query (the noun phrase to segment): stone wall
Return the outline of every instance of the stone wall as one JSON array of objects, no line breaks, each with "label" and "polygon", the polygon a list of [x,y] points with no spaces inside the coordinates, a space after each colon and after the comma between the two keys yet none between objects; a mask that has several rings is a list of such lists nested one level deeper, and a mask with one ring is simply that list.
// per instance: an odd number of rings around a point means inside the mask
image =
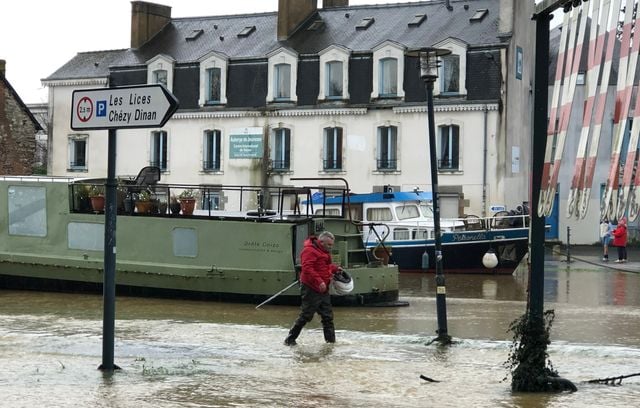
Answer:
[{"label": "stone wall", "polygon": [[36,144],[35,135],[37,131],[33,122],[29,116],[24,110],[24,106],[15,96],[10,86],[2,75],[0,75],[0,174],[5,175],[31,175],[33,172]]}]

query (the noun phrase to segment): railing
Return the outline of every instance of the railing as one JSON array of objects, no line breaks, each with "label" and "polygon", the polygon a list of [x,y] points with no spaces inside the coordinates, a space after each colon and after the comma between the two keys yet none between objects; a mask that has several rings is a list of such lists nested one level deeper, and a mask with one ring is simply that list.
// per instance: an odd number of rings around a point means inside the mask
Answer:
[{"label": "railing", "polygon": [[221,166],[221,162],[218,160],[214,161],[203,161],[203,170],[208,171],[213,171],[220,170]]},{"label": "railing", "polygon": [[459,168],[459,164],[457,159],[442,159],[437,161],[438,169],[439,170],[458,170]]},{"label": "railing", "polygon": [[323,160],[323,169],[326,170],[340,170],[342,169],[342,165],[341,160]]},{"label": "railing", "polygon": [[[316,187],[221,185],[154,184],[138,185],[132,180],[120,180],[117,185],[116,206],[119,215],[146,216],[171,216],[184,215],[184,209],[180,209],[180,194],[188,190],[196,200],[196,208],[191,217],[239,217],[243,218],[250,217],[281,219],[322,217],[327,218],[344,218],[340,215],[315,214],[311,198],[314,193],[320,193],[326,196],[335,195],[345,195],[343,187]],[[77,181],[70,184],[70,211],[77,213],[93,213],[102,211],[91,207],[91,196],[99,187],[104,189],[105,179]],[[146,202],[150,204],[141,205]]]},{"label": "railing", "polygon": [[377,169],[380,170],[396,170],[397,168],[397,160],[383,159],[378,159],[377,162]]},{"label": "railing", "polygon": [[273,160],[272,162],[271,160],[272,168],[273,170],[278,171],[289,170],[290,168],[290,162],[287,160]]}]

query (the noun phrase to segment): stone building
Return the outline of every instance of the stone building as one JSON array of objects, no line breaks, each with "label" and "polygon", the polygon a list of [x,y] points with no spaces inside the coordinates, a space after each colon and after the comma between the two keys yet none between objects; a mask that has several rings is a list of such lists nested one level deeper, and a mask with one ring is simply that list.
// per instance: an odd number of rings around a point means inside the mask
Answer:
[{"label": "stone building", "polygon": [[490,215],[491,208],[514,208],[528,200],[531,132],[533,40],[532,1],[510,0],[448,0],[349,7],[348,0],[324,1],[320,9],[317,0],[280,0],[278,12],[223,16],[171,18],[171,7],[140,1],[132,1],[130,49],[81,52],[42,82],[48,87],[52,124],[49,174],[100,177],[106,176],[107,131],[73,131],[70,126],[72,92],[77,89],[162,83],[179,99],[179,109],[163,128],[118,130],[117,174],[134,175],[145,165],[160,166],[163,182],[185,183],[289,185],[291,177],[339,177],[348,179],[353,192],[368,192],[388,186],[404,190],[431,189],[425,84],[420,79],[419,59],[410,52],[416,48],[435,47],[451,51],[443,60],[434,88],[438,170],[443,216]]},{"label": "stone building", "polygon": [[6,60],[0,60],[0,175],[29,175],[33,174],[36,157],[36,134],[43,129],[13,88],[5,76]]}]

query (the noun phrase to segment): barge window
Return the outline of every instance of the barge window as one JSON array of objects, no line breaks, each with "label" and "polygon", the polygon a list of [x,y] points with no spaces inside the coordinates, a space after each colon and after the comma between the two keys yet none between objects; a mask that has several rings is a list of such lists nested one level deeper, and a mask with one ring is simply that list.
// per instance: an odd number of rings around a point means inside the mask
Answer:
[{"label": "barge window", "polygon": [[395,228],[393,232],[393,239],[396,240],[409,240],[410,238],[410,233],[409,229],[405,228]]},{"label": "barge window", "polygon": [[192,228],[174,228],[172,232],[173,250],[174,256],[183,257],[197,257],[198,253],[198,245],[196,229]]},{"label": "barge window", "polygon": [[47,235],[46,193],[45,187],[10,186],[8,190],[8,213],[9,235],[17,235],[43,237]]},{"label": "barge window", "polygon": [[392,213],[390,208],[368,208],[366,212],[367,217],[367,221],[392,221],[393,219]]},{"label": "barge window", "polygon": [[104,224],[98,223],[70,222],[67,227],[68,237],[68,248],[71,249],[104,251]]},{"label": "barge window", "polygon": [[417,206],[413,205],[404,205],[396,208],[396,214],[399,220],[403,220],[412,218],[416,218],[420,216],[420,213]]},{"label": "barge window", "polygon": [[417,228],[419,229],[414,230],[412,239],[417,240],[424,240],[429,239],[429,235],[427,230],[422,228]]},{"label": "barge window", "polygon": [[422,214],[424,217],[433,218],[433,210],[431,206],[429,205],[420,205],[420,207]]}]

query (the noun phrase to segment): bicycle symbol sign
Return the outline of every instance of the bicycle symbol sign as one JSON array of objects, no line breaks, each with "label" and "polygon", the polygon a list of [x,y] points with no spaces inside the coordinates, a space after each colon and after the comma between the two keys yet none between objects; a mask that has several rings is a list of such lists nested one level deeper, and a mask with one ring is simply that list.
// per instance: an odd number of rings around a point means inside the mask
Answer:
[{"label": "bicycle symbol sign", "polygon": [[85,96],[79,100],[76,108],[76,112],[78,119],[82,122],[86,122],[90,120],[93,115],[93,103],[90,98]]}]

